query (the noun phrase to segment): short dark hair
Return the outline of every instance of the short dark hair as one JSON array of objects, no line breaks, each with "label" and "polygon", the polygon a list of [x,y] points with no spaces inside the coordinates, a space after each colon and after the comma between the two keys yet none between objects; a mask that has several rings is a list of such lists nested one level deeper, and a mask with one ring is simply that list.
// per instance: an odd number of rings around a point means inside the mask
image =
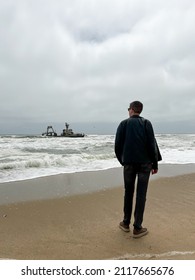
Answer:
[{"label": "short dark hair", "polygon": [[134,102],[130,103],[129,109],[135,110],[134,111],[135,113],[139,113],[140,114],[142,112],[143,108],[143,104],[139,101],[132,101]]}]

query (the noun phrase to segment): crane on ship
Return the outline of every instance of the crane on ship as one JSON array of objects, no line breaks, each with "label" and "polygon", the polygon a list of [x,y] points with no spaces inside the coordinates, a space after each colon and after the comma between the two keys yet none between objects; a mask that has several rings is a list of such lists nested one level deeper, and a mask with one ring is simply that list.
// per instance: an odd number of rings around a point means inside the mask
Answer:
[{"label": "crane on ship", "polygon": [[47,131],[44,133],[42,133],[42,136],[50,136],[51,137],[52,136],[57,137],[57,134],[54,130],[52,126],[47,126]]}]

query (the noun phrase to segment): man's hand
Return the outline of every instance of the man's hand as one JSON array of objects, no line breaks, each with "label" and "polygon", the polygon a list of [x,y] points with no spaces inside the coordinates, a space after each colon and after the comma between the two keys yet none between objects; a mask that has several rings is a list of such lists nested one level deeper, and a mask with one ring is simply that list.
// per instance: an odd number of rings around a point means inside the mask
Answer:
[{"label": "man's hand", "polygon": [[158,169],[152,169],[151,174],[152,172],[152,176],[153,175],[158,173]]}]

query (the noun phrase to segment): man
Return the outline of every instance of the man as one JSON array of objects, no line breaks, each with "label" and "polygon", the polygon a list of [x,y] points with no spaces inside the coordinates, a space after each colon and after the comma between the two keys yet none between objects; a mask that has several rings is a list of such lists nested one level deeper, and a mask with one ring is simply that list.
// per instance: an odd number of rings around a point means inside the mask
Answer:
[{"label": "man", "polygon": [[118,160],[124,168],[123,172],[124,178],[124,186],[125,190],[124,199],[124,217],[122,222],[120,222],[119,226],[123,231],[128,232],[130,231],[129,225],[131,220],[134,193],[136,177],[137,177],[136,202],[134,213],[134,224],[133,237],[136,238],[144,236],[148,233],[147,228],[143,228],[142,225],[149,179],[150,173],[155,174],[158,172],[158,161],[162,159],[156,142],[152,125],[150,121],[140,117],[140,115],[143,109],[143,104],[138,101],[133,101],[128,108],[129,114],[129,118],[121,122],[117,129],[115,141],[115,153]]}]

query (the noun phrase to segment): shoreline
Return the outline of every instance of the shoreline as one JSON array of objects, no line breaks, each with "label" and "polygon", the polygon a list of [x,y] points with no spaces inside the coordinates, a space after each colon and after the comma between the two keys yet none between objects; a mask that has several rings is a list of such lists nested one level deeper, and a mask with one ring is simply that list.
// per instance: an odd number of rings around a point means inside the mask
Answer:
[{"label": "shoreline", "polygon": [[[194,227],[195,213],[195,173],[176,176],[162,177],[150,181],[148,192],[143,226],[148,227],[149,234],[139,239],[135,239],[131,237],[132,229],[132,224],[130,233],[126,233],[120,230],[118,225],[122,217],[124,187],[108,188],[88,193],[43,200],[26,201],[18,203],[9,204],[0,206],[1,233],[0,250],[0,259],[39,260],[93,260],[104,259],[117,260],[144,259],[149,260],[170,259],[195,260],[195,231]],[[99,175],[96,179],[96,184],[100,183],[102,179]]]},{"label": "shoreline", "polygon": [[[123,171],[121,166],[117,168],[112,168],[104,170],[59,174],[55,175],[47,176],[31,179],[1,183],[0,184],[0,205],[16,203],[27,201],[41,200],[58,198],[91,193],[98,191],[114,188],[118,187],[123,185]],[[152,175],[151,174],[150,181],[156,180],[160,178],[172,177],[180,175],[195,173],[195,164],[159,164],[159,170],[158,174]]]}]

